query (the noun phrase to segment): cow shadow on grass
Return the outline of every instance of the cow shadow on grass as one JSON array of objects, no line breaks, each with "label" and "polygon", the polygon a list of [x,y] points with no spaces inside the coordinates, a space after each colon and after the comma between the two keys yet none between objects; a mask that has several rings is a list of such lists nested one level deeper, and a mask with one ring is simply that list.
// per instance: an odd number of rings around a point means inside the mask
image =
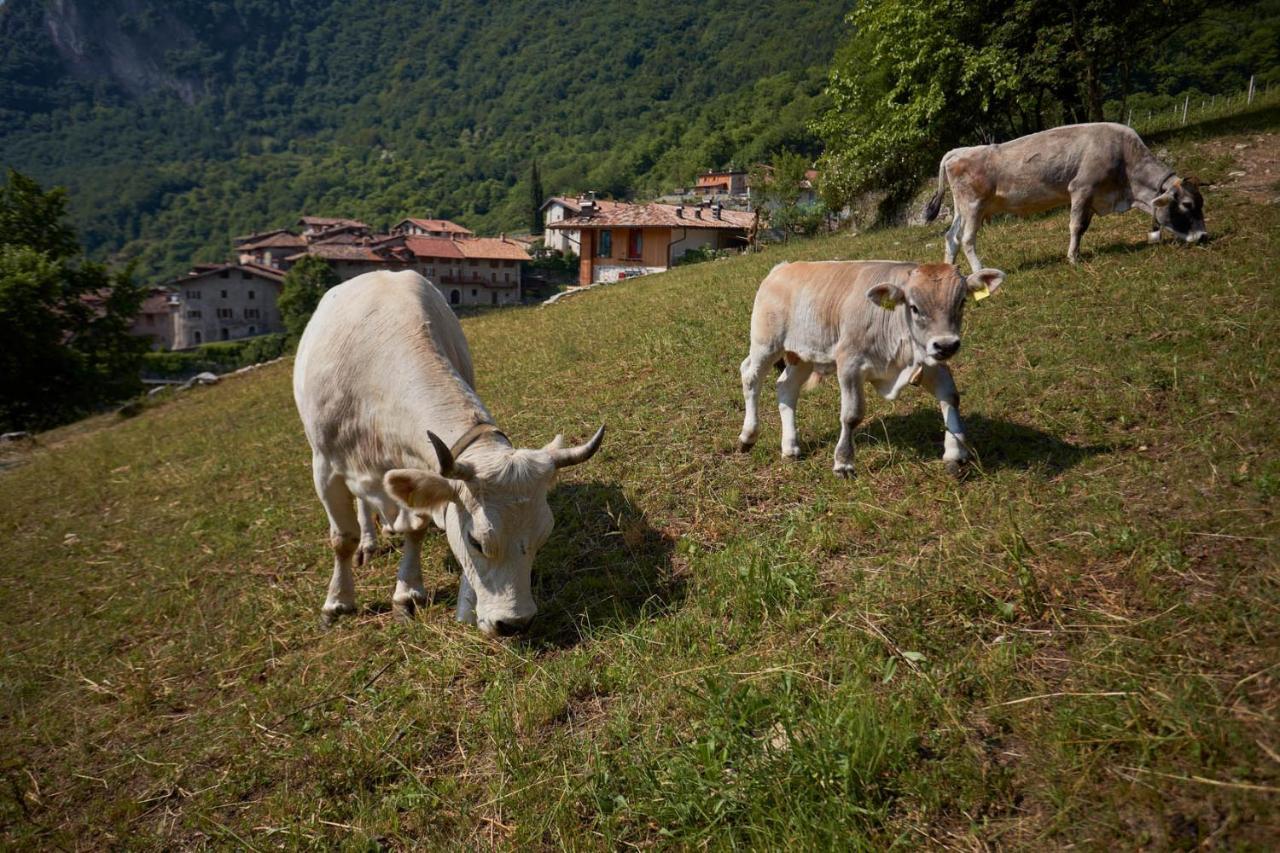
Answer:
[{"label": "cow shadow on grass", "polygon": [[[603,629],[625,629],[646,618],[669,611],[684,599],[684,582],[673,571],[674,539],[652,527],[645,516],[616,483],[574,482],[557,485],[547,496],[556,523],[553,532],[536,557],[533,570],[533,592],[539,611],[529,631],[517,641],[531,647],[566,648],[576,645],[587,633]],[[444,559],[449,573],[444,582],[427,590],[433,603],[451,609],[456,608],[459,567],[451,554]]]},{"label": "cow shadow on grass", "polygon": [[[1063,472],[1096,455],[1113,452],[1116,448],[1108,444],[1076,445],[1033,427],[973,412],[963,414],[967,438],[982,470],[992,472],[1004,469],[1040,469],[1052,475]],[[911,455],[922,461],[940,461],[942,457],[944,428],[937,408],[931,406],[918,408],[909,413],[887,415],[867,422],[856,433],[856,443],[863,446],[881,444]],[[839,434],[837,430],[831,430],[821,452],[832,453]]]}]

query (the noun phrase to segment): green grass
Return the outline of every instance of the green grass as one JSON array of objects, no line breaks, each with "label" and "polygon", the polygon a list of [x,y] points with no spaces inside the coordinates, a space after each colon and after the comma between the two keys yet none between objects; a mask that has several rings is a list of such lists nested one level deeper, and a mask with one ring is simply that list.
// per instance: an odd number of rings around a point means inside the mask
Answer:
[{"label": "green grass", "polygon": [[[9,847],[498,847],[1101,848],[1275,848],[1280,810],[1280,595],[1276,537],[1280,209],[1209,188],[1206,199],[1211,245],[1147,247],[1139,215],[1095,219],[1078,269],[1065,265],[1065,215],[991,225],[979,237],[984,262],[1009,273],[1003,290],[970,310],[956,374],[979,463],[960,484],[943,474],[937,406],[914,389],[893,404],[876,398],[857,438],[858,478],[841,482],[830,473],[839,401],[827,382],[800,403],[801,462],[781,462],[771,388],[765,391],[762,440],[750,454],[733,453],[742,407],[738,376],[755,285],[779,259],[941,256],[941,227],[898,229],[801,243],[596,290],[550,308],[503,311],[465,320],[484,400],[517,442],[539,446],[559,430],[580,441],[602,420],[610,425],[603,452],[566,475],[551,497],[558,527],[534,567],[541,613],[531,637],[494,642],[450,619],[456,581],[442,536],[429,537],[424,573],[436,603],[404,626],[388,612],[397,555],[391,550],[357,573],[362,614],[326,632],[317,619],[330,564],[324,516],[310,486],[308,451],[290,399],[288,362],[176,398],[127,421],[103,419],[55,434],[0,478],[0,538],[7,585],[0,599],[0,839]],[[1176,164],[1205,157],[1191,136],[1164,139]]]}]

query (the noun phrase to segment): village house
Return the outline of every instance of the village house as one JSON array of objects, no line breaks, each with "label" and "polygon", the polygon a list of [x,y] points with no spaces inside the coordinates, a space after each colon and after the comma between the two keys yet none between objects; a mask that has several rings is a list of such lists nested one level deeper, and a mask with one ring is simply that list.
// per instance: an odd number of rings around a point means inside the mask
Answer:
[{"label": "village house", "polygon": [[429,219],[407,218],[394,225],[391,231],[392,235],[403,236],[466,237],[474,236],[473,232],[451,221],[442,219]]},{"label": "village house", "polygon": [[186,349],[210,342],[233,340],[284,330],[277,306],[284,275],[280,270],[255,264],[224,263],[199,265],[188,275],[167,283],[165,287],[172,292],[173,322],[172,349]]},{"label": "village house", "polygon": [[708,198],[719,196],[745,196],[747,192],[747,172],[737,170],[710,170],[697,176],[694,190],[695,194]]},{"label": "village house", "polygon": [[173,348],[179,304],[174,293],[168,289],[156,287],[149,290],[129,330],[130,335],[151,339],[151,348],[155,350],[168,350]]},{"label": "village house", "polygon": [[613,281],[667,270],[691,250],[712,249],[742,249],[747,245],[756,227],[756,215],[750,212],[726,210],[719,205],[636,204],[579,199],[578,213],[547,225],[550,230],[574,230],[580,232],[579,284]]},{"label": "village house", "polygon": [[305,238],[286,229],[278,229],[262,234],[257,234],[237,239],[235,248],[238,264],[254,264],[278,269],[287,270],[289,265],[286,259],[295,254],[308,244]]},{"label": "village house", "polygon": [[367,235],[371,230],[368,225],[358,220],[342,218],[304,216],[299,219],[297,223],[302,229],[301,236],[309,241],[323,234],[342,228],[360,231]]},{"label": "village house", "polygon": [[578,200],[569,197],[553,196],[543,203],[541,209],[544,225],[543,243],[544,247],[560,252],[562,255],[571,253],[581,255],[581,233],[575,229],[551,229],[552,225],[579,214],[580,208]]}]

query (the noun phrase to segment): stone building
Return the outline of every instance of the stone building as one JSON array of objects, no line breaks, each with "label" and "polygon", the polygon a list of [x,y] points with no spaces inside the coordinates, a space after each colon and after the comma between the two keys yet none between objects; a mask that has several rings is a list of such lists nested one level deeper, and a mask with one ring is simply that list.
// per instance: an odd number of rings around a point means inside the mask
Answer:
[{"label": "stone building", "polygon": [[254,264],[229,263],[200,265],[186,276],[166,283],[166,287],[172,292],[175,308],[172,349],[187,349],[206,343],[239,339],[285,330],[276,304],[280,293],[284,275],[281,270]]}]

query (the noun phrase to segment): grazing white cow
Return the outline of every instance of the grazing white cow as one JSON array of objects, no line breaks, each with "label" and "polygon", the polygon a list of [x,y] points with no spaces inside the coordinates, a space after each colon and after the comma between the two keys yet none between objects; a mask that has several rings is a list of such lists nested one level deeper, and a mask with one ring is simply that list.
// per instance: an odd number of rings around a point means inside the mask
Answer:
[{"label": "grazing white cow", "polygon": [[853,475],[853,433],[863,416],[862,384],[869,380],[886,399],[894,399],[905,384],[918,382],[938,398],[946,428],[944,458],[948,472],[956,475],[968,457],[956,386],[946,362],[959,350],[963,306],[968,295],[984,298],[999,287],[1005,275],[997,269],[982,269],[964,279],[953,265],[889,261],[831,261],[778,264],[758,288],[752,313],[750,353],[740,366],[746,413],[738,445],[743,452],[754,446],[758,433],[757,399],[760,381],[768,366],[782,359],[783,369],[776,386],[782,425],[783,458],[798,458],[800,451],[796,437],[795,409],[801,387],[811,387],[825,374],[835,372],[841,392],[841,433],[835,450],[834,473],[845,478]]},{"label": "grazing white cow", "polygon": [[1125,211],[1134,205],[1154,217],[1150,239],[1157,242],[1166,228],[1190,244],[1207,238],[1203,216],[1203,198],[1195,178],[1182,179],[1152,154],[1135,131],[1123,124],[1095,123],[1058,127],[1002,143],[953,149],[940,160],[937,190],[924,209],[926,223],[937,216],[945,189],[950,183],[954,205],[953,222],[946,235],[945,261],[952,264],[961,245],[974,272],[982,267],[975,246],[976,233],[985,220],[1001,212],[1022,216],[1070,205],[1071,217],[1068,261],[1078,262],[1080,241],[1093,216]]},{"label": "grazing white cow", "polygon": [[456,617],[491,635],[512,634],[526,628],[537,609],[531,593],[531,567],[536,553],[553,529],[553,518],[545,497],[558,469],[586,461],[600,448],[604,426],[584,445],[566,449],[560,436],[541,449],[514,449],[476,394],[470,353],[458,321],[437,289],[417,273],[377,271],[361,275],[326,292],[300,340],[294,370],[294,397],[312,450],[315,487],[328,515],[335,565],[322,611],[327,623],[356,610],[352,564],[359,544],[363,557],[376,543],[374,511],[406,538],[392,601],[398,616],[405,617],[426,600],[420,569],[420,551],[428,517],[444,531],[462,570]]}]

